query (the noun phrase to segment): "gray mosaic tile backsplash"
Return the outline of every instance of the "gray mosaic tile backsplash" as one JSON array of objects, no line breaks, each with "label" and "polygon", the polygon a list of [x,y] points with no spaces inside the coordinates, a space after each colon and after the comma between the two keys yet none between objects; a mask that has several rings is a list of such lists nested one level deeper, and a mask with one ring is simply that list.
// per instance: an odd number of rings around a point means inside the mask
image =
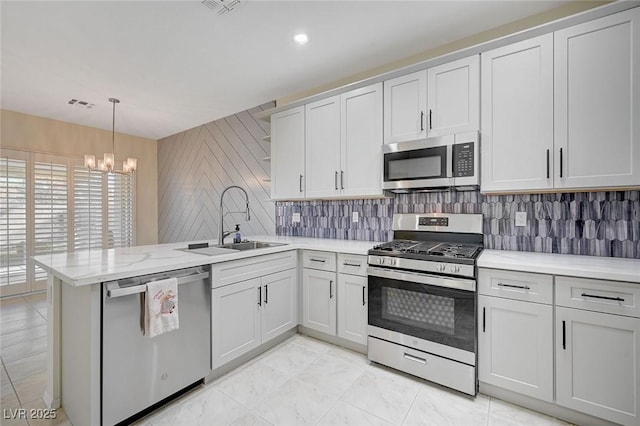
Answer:
[{"label": "gray mosaic tile backsplash", "polygon": [[[476,191],[399,194],[387,199],[326,201],[276,202],[276,234],[281,235],[376,241],[386,241],[392,238],[391,226],[393,213],[449,212],[454,213],[482,213],[484,217],[484,240],[485,248],[495,249],[632,258],[640,258],[640,191],[627,191],[514,195],[483,195]],[[515,227],[515,214],[519,211],[527,212],[527,227]],[[301,214],[301,222],[294,224],[291,217],[295,211]],[[351,221],[353,211],[357,211],[360,217],[358,224]]]}]

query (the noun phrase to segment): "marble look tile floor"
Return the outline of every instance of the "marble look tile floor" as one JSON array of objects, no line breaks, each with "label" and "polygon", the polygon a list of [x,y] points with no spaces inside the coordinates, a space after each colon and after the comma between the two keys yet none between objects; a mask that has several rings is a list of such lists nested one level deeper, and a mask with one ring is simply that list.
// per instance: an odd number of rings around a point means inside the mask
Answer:
[{"label": "marble look tile floor", "polygon": [[[244,365],[206,385],[200,386],[172,403],[159,409],[137,422],[137,426],[250,425],[367,425],[460,425],[507,426],[568,425],[562,421],[479,394],[475,399],[414,377],[369,362],[364,355],[301,335],[296,335]],[[46,381],[44,369],[46,305],[45,295],[41,294],[0,300],[1,407],[16,409],[44,408],[42,397]],[[0,416],[0,425],[71,425],[63,410],[59,408],[56,420],[22,419],[9,419]]]}]

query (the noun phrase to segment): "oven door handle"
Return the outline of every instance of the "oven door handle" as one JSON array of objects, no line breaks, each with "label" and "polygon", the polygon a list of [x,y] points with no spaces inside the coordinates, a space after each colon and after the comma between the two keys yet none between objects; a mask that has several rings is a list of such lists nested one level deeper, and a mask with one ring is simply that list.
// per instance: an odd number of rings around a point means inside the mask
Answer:
[{"label": "oven door handle", "polygon": [[400,271],[377,267],[370,267],[367,268],[367,272],[369,276],[392,279],[408,282],[413,282],[447,288],[469,291],[476,291],[476,284],[475,280],[462,279],[456,278],[450,278],[426,274],[409,271]]}]

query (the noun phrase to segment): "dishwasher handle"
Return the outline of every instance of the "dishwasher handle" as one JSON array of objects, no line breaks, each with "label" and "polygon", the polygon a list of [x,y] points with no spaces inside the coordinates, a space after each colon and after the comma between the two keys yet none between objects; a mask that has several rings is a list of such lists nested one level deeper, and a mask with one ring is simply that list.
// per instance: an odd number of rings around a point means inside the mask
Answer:
[{"label": "dishwasher handle", "polygon": [[[114,298],[126,296],[136,294],[142,293],[146,291],[146,284],[132,286],[126,287],[118,287],[117,284],[112,288],[107,289],[107,298]],[[178,285],[187,284],[193,282],[198,281],[209,278],[209,271],[205,272],[178,277],[177,278]]]}]

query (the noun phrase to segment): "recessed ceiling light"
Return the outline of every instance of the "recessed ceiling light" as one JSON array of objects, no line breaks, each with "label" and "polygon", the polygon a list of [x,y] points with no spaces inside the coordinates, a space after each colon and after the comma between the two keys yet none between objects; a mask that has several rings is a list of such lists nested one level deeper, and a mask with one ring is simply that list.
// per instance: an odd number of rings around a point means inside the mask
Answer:
[{"label": "recessed ceiling light", "polygon": [[307,34],[303,33],[299,33],[294,35],[293,39],[296,44],[303,45],[307,44],[309,40]]}]

